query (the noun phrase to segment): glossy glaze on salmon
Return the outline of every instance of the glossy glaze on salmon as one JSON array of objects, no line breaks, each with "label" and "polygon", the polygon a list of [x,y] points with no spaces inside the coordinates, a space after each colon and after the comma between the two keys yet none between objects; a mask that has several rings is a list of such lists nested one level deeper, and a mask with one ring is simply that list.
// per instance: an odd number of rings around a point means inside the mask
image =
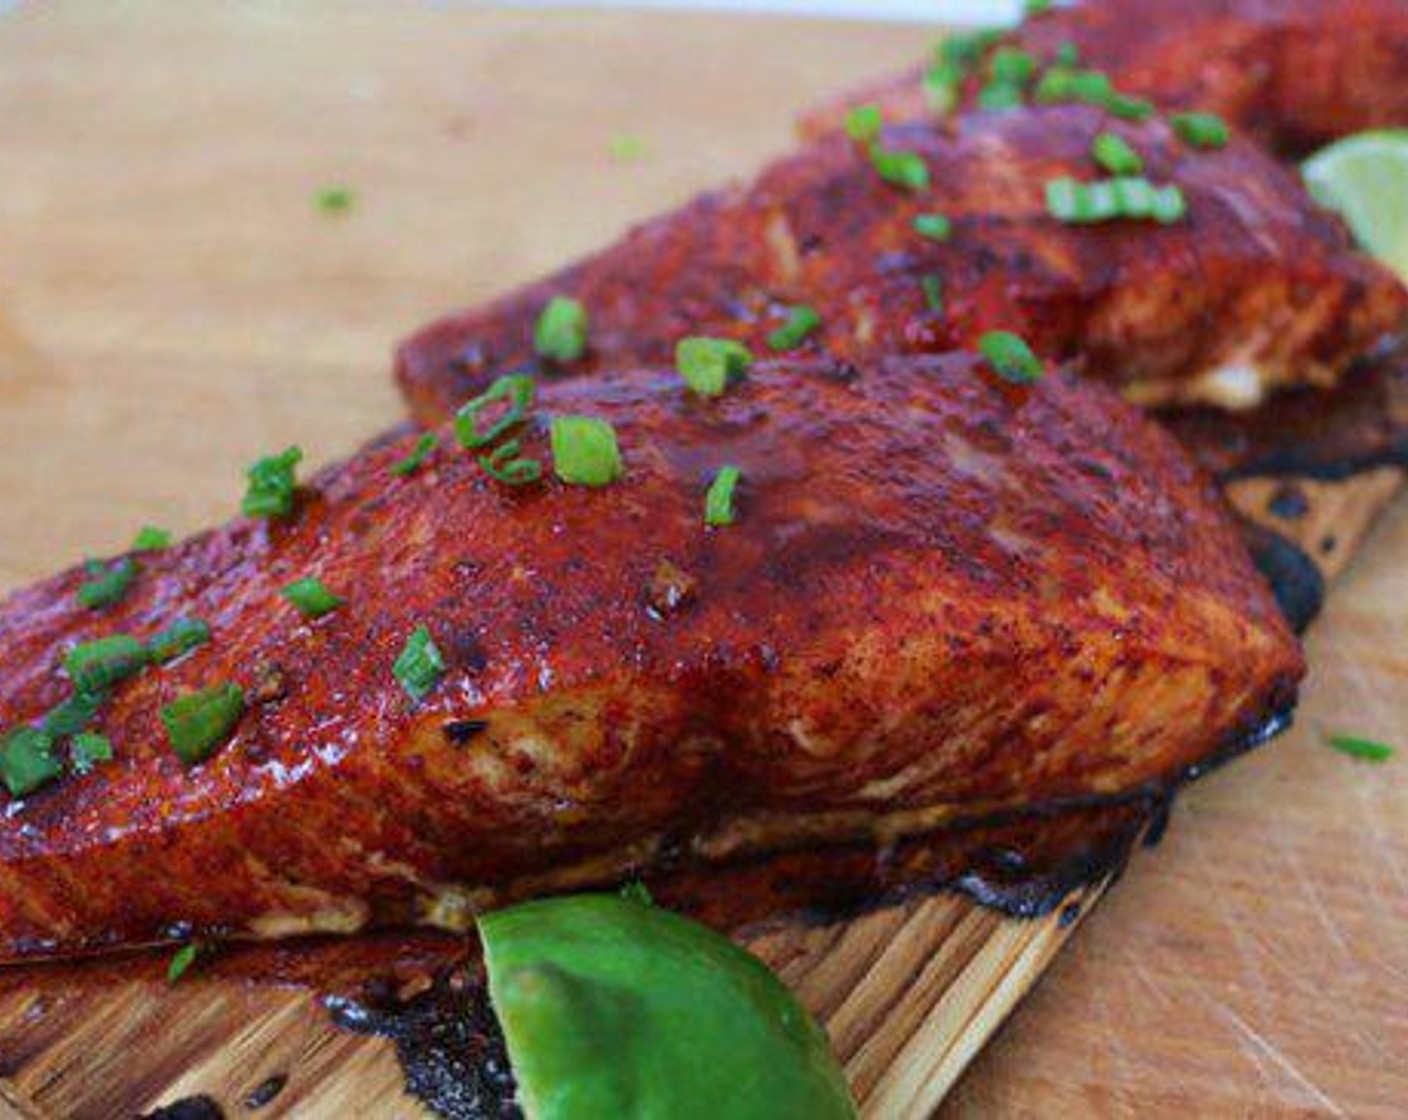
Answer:
[{"label": "glossy glaze on salmon", "polygon": [[[587,413],[614,423],[627,469],[623,480],[596,490],[550,482],[513,490],[489,479],[470,455],[443,447],[417,476],[393,477],[415,434],[387,440],[315,479],[290,522],[237,522],[140,559],[141,574],[125,600],[99,613],[77,606],[78,569],[13,595],[0,604],[0,727],[36,720],[67,694],[62,658],[72,644],[123,631],[144,639],[180,615],[208,620],[213,642],[120,685],[98,718],[116,760],[8,803],[0,823],[0,951],[6,958],[197,936],[274,936],[410,921],[462,928],[476,908],[516,894],[608,881],[639,869],[868,838],[880,843],[993,813],[1124,798],[1174,779],[1287,711],[1302,669],[1301,656],[1211,487],[1167,437],[1104,389],[1055,373],[1027,392],[996,381],[980,360],[952,357],[766,364],[718,401],[697,398],[671,373],[607,374],[545,386],[523,452],[546,457],[543,416]],[[232,739],[206,763],[184,767],[168,745],[157,713],[179,693],[232,679],[252,700]],[[404,641],[421,624],[430,629],[448,670],[422,703],[409,698],[391,669]],[[348,602],[328,617],[308,623],[278,593],[290,580],[315,575]],[[724,463],[743,468],[736,524],[705,528],[703,492]]]},{"label": "glossy glaze on salmon", "polygon": [[[1151,3],[1147,0],[1085,0],[1029,19],[999,45],[1026,50],[1042,61],[1053,60],[1067,43],[1075,47],[1082,67],[1104,71],[1121,91],[1152,100],[1163,109],[1213,111],[1283,154],[1297,156],[1354,131],[1408,124],[1408,5],[1401,0],[1182,0],[1178,3]],[[923,89],[924,65],[903,75],[892,76],[818,108],[802,119],[802,133],[813,138],[839,130],[850,105],[869,102],[881,105],[891,120],[929,119],[934,113]],[[978,82],[971,81],[966,96],[975,97]]]},{"label": "glossy glaze on salmon", "polygon": [[[823,325],[805,345],[849,360],[871,354],[939,351],[974,343],[987,330],[1016,330],[1044,355],[1083,358],[1087,374],[1118,384],[1131,399],[1146,405],[1198,402],[1246,408],[1283,383],[1331,385],[1350,361],[1406,317],[1408,298],[1395,278],[1354,250],[1340,221],[1311,203],[1295,177],[1247,142],[1205,152],[1178,141],[1163,122],[1122,123],[1083,105],[962,116],[951,135],[925,124],[895,126],[884,133],[886,147],[920,154],[932,170],[933,189],[917,194],[886,184],[855,145],[838,136],[778,162],[745,188],[711,194],[638,229],[598,255],[488,305],[446,318],[417,334],[399,349],[398,375],[419,420],[434,424],[500,374],[525,367],[560,377],[627,365],[669,362],[677,339],[694,333],[736,336],[762,352],[791,305],[804,303],[818,310]],[[1179,185],[1188,200],[1187,219],[1163,226],[1147,221],[1118,221],[1098,226],[1066,225],[1047,214],[1044,184],[1055,177],[1097,178],[1090,146],[1101,131],[1117,133],[1142,153],[1150,179]],[[586,358],[556,367],[534,356],[534,321],[555,294],[578,298],[591,318]],[[936,212],[952,220],[952,236],[940,242],[915,231],[915,217]]]}]

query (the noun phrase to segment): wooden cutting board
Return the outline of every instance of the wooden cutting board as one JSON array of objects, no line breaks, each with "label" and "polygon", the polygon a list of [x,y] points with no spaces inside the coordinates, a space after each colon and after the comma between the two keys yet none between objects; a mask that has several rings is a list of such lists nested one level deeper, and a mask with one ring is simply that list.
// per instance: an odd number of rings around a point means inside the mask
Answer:
[{"label": "wooden cutting board", "polygon": [[[319,462],[344,453],[400,415],[387,374],[390,343],[420,321],[556,266],[702,187],[745,172],[788,143],[791,111],[841,86],[912,59],[923,37],[905,28],[697,16],[515,14],[430,4],[166,4],[0,4],[0,587],[12,587],[90,552],[119,549],[145,521],[188,531],[227,515],[239,496],[243,463],[296,440]],[[1297,732],[1191,789],[1161,847],[1143,855],[1053,964],[1074,925],[1008,922],[952,897],[926,899],[841,926],[778,933],[755,943],[827,1022],[869,1116],[924,1116],[939,1104],[950,1115],[1394,1115],[1408,1092],[1408,757],[1373,768],[1326,750],[1320,732],[1335,728],[1408,744],[1408,510],[1398,507],[1343,579],[1309,642],[1313,671]],[[128,980],[114,987],[0,996],[0,1115],[121,1116],[203,1092],[233,1115],[418,1116],[389,1043],[336,1030],[305,993],[238,985]],[[1279,523],[1331,570],[1344,565],[1401,479],[1388,469],[1337,488],[1310,487],[1311,512]],[[337,183],[357,192],[351,211],[330,217],[310,205],[315,190]],[[957,1077],[1041,974],[1047,979],[954,1088]],[[257,1112],[241,1103],[274,1074],[288,1080]],[[1271,488],[1251,482],[1243,500],[1264,517]],[[638,158],[612,158],[619,135],[644,143]]]}]

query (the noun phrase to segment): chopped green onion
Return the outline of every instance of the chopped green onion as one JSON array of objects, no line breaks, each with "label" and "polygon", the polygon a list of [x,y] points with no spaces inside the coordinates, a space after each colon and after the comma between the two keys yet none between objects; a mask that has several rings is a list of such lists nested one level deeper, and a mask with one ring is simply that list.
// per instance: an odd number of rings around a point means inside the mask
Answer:
[{"label": "chopped green onion", "polygon": [[694,392],[707,396],[721,396],[730,382],[746,376],[753,358],[747,347],[735,340],[706,337],[691,337],[679,340],[675,350],[676,368],[685,382]]},{"label": "chopped green onion", "polygon": [[621,133],[611,136],[608,143],[608,150],[613,161],[620,163],[633,162],[643,158],[647,153],[647,146],[643,138],[637,135]]},{"label": "chopped green onion", "polygon": [[929,274],[922,277],[920,282],[925,298],[926,305],[931,312],[942,314],[944,309],[942,277],[936,274]]},{"label": "chopped green onion", "polygon": [[644,906],[654,906],[653,896],[646,885],[640,879],[625,882],[619,889],[619,894],[622,899],[635,902]]},{"label": "chopped green onion", "polygon": [[1142,174],[1144,167],[1144,162],[1136,150],[1119,135],[1108,132],[1102,132],[1095,137],[1092,147],[1092,157],[1105,170],[1114,175],[1121,176],[1130,176]]},{"label": "chopped green onion", "polygon": [[1024,0],[1023,7],[1023,18],[1030,18],[1048,13],[1052,10],[1054,5],[1053,0]]},{"label": "chopped green onion", "polygon": [[1151,101],[1115,93],[1105,100],[1102,107],[1113,116],[1128,120],[1143,120],[1152,116],[1156,108]]},{"label": "chopped green onion", "polygon": [[913,229],[920,235],[935,241],[946,241],[950,239],[953,227],[952,222],[946,215],[935,214],[922,214],[915,217],[913,221]]},{"label": "chopped green onion", "polygon": [[72,736],[84,730],[93,722],[102,706],[109,699],[106,691],[82,692],[77,691],[46,714],[41,723],[42,730],[56,740]]},{"label": "chopped green onion", "polygon": [[445,671],[445,662],[427,626],[421,624],[409,637],[393,666],[393,673],[404,689],[412,698],[419,701],[431,692]]},{"label": "chopped green onion", "polygon": [[70,756],[73,769],[80,775],[89,773],[98,763],[111,761],[114,756],[110,740],[102,735],[89,732],[81,732],[73,737],[70,749]]},{"label": "chopped green onion", "polygon": [[1054,60],[1056,66],[1073,68],[1079,65],[1080,52],[1076,43],[1068,41],[1061,44],[1055,53]]},{"label": "chopped green onion", "polygon": [[947,116],[957,107],[960,98],[964,72],[961,68],[950,63],[940,63],[925,70],[922,80],[922,88],[930,108],[939,116]]},{"label": "chopped green onion", "polygon": [[585,307],[578,300],[556,295],[549,301],[537,321],[534,337],[535,350],[539,356],[562,364],[580,359],[587,347],[588,317]]},{"label": "chopped green onion", "polygon": [[883,181],[917,192],[929,189],[931,181],[930,169],[923,158],[914,152],[888,150],[875,147],[870,151],[870,158],[873,166]]},{"label": "chopped green onion", "polygon": [[1032,384],[1043,376],[1043,366],[1025,341],[1018,335],[1005,331],[993,331],[985,334],[979,339],[978,348],[996,373],[1005,380],[1017,384]]},{"label": "chopped green onion", "polygon": [[846,134],[856,143],[868,145],[879,139],[883,129],[883,116],[880,107],[871,103],[853,107],[848,111],[845,121]]},{"label": "chopped green onion", "polygon": [[1382,743],[1356,736],[1335,734],[1325,737],[1328,745],[1339,752],[1363,761],[1380,764],[1390,761],[1397,753],[1394,748]]},{"label": "chopped green onion", "polygon": [[1048,181],[1045,187],[1046,208],[1053,217],[1070,224],[1094,224],[1118,219],[1153,220],[1163,224],[1175,222],[1186,214],[1186,201],[1180,189],[1174,185],[1157,186],[1140,177],[1123,177],[1090,183],[1080,183],[1066,176]]},{"label": "chopped green onion", "polygon": [[990,66],[993,81],[1020,87],[1025,86],[1034,76],[1037,66],[1035,58],[1027,52],[1017,48],[1005,47],[994,52]]},{"label": "chopped green onion", "polygon": [[507,441],[489,453],[479,457],[479,464],[492,478],[507,485],[514,486],[528,485],[538,481],[542,475],[541,463],[535,459],[520,457],[521,441],[516,438]]},{"label": "chopped green onion", "polygon": [[1156,189],[1151,210],[1151,217],[1157,222],[1167,225],[1181,220],[1187,214],[1187,204],[1185,196],[1178,186],[1169,184]]},{"label": "chopped green onion", "polygon": [[778,351],[792,350],[801,345],[821,324],[821,317],[813,307],[806,305],[798,305],[789,309],[787,320],[770,334],[767,341],[771,350]]},{"label": "chopped green onion", "polygon": [[162,551],[170,546],[172,542],[172,534],[168,531],[154,526],[145,526],[140,529],[131,546],[131,551],[141,553]]},{"label": "chopped green onion", "polygon": [[1024,104],[1022,88],[1012,83],[993,80],[986,84],[979,93],[977,104],[981,109],[997,111],[1019,108]]},{"label": "chopped green onion", "polygon": [[1083,103],[1101,108],[1115,116],[1127,119],[1143,119],[1153,115],[1154,107],[1151,103],[1117,93],[1106,73],[1092,70],[1078,70],[1072,66],[1058,65],[1046,70],[1032,94],[1037,103]]},{"label": "chopped green onion", "polygon": [[302,450],[294,445],[278,455],[262,457],[247,470],[248,488],[242,504],[242,510],[247,516],[261,518],[285,518],[293,512],[296,487],[296,468],[303,458]]},{"label": "chopped green onion", "polygon": [[737,466],[727,465],[719,470],[707,492],[705,507],[705,520],[707,525],[718,527],[732,524],[735,519],[734,496],[737,485],[741,478],[741,471]]},{"label": "chopped green onion", "polygon": [[314,203],[317,209],[324,213],[340,213],[350,210],[355,202],[355,194],[351,189],[341,186],[335,186],[319,190],[314,197]]},{"label": "chopped green onion", "polygon": [[182,978],[196,961],[201,951],[201,943],[193,942],[184,945],[177,949],[173,955],[168,965],[166,976],[168,984],[174,984]]},{"label": "chopped green onion", "polygon": [[1002,28],[985,28],[947,37],[940,43],[938,48],[940,61],[968,68],[973,67],[991,47],[1005,37],[1007,31]]},{"label": "chopped green onion", "polygon": [[96,610],[117,604],[127,595],[138,575],[137,564],[129,557],[123,557],[107,568],[95,561],[87,562],[86,569],[91,578],[79,586],[77,594],[78,603],[87,609]]},{"label": "chopped green onion", "polygon": [[148,640],[147,647],[150,657],[155,663],[163,665],[175,660],[194,649],[210,641],[211,633],[209,626],[203,621],[193,618],[180,618]]},{"label": "chopped green onion", "polygon": [[43,731],[30,727],[19,727],[0,737],[0,777],[14,797],[23,797],[59,777],[62,772],[62,764],[53,754],[53,739]]},{"label": "chopped green onion", "polygon": [[1186,143],[1193,147],[1214,149],[1226,147],[1230,140],[1230,130],[1222,118],[1214,114],[1202,112],[1185,112],[1172,115],[1168,120],[1177,135]]},{"label": "chopped green onion", "polygon": [[411,452],[391,467],[391,473],[398,477],[407,477],[414,474],[420,470],[438,445],[438,437],[432,433],[425,433],[420,436]]},{"label": "chopped green onion", "polygon": [[140,672],[148,663],[147,647],[140,641],[123,633],[76,645],[65,655],[64,664],[77,692],[89,694],[103,692]]},{"label": "chopped green onion", "polygon": [[551,419],[550,438],[555,473],[562,481],[569,484],[599,487],[608,485],[623,474],[623,465],[614,429],[609,422],[597,418],[584,416],[562,416]]},{"label": "chopped green onion", "polygon": [[297,609],[305,618],[314,619],[322,617],[336,610],[346,601],[328,589],[321,581],[314,577],[304,577],[289,584],[282,589],[281,595]]},{"label": "chopped green onion", "polygon": [[[531,375],[519,373],[498,377],[486,392],[468,402],[457,411],[454,422],[458,442],[466,449],[475,450],[491,445],[527,418],[535,399],[535,382]],[[482,431],[478,427],[481,413],[492,404],[505,398],[508,402],[508,407],[499,418]]]},{"label": "chopped green onion", "polygon": [[210,757],[229,737],[245,711],[245,697],[242,689],[234,683],[224,683],[184,695],[161,709],[160,716],[174,751],[186,766],[192,766]]}]

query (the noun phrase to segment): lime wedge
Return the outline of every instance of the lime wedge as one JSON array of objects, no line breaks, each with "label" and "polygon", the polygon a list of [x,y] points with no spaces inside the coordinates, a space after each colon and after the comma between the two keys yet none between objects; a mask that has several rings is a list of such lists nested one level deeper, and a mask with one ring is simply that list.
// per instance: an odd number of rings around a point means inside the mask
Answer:
[{"label": "lime wedge", "polygon": [[1362,246],[1408,282],[1408,130],[1384,130],[1365,132],[1345,138],[1318,152],[1303,164],[1303,174],[1309,190],[1319,203],[1342,214]]},{"label": "lime wedge", "polygon": [[821,1029],[761,962],[713,931],[642,901],[602,895],[579,895],[529,902],[479,917],[492,1000],[503,1029],[521,1103],[529,1120],[855,1120],[856,1112],[839,1065]]}]

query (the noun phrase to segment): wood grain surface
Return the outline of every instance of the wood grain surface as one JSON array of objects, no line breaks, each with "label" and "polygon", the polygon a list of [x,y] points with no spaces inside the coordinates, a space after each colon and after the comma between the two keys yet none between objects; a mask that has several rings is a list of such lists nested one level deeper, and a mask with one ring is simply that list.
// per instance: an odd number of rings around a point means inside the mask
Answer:
[{"label": "wood grain surface", "polygon": [[[822,94],[912,58],[924,39],[911,29],[734,17],[502,13],[461,4],[0,3],[0,507],[0,589],[14,586],[85,554],[120,548],[145,521],[188,531],[227,515],[237,502],[245,462],[296,440],[319,462],[347,452],[401,414],[388,375],[391,342],[428,317],[524,280],[615,236],[623,226],[750,168],[788,144],[791,112]],[[1408,510],[1399,504],[1365,542],[1370,521],[1401,481],[1388,471],[1345,489],[1315,491],[1311,514],[1290,528],[1334,569],[1360,549],[1309,641],[1313,672],[1296,732],[1189,791],[1162,846],[1142,855],[943,1104],[954,1115],[1401,1116],[1408,1087],[1408,755],[1376,768],[1328,751],[1320,736],[1331,728],[1408,744]],[[172,991],[148,979],[109,995],[0,999],[0,1109],[31,1116],[118,1115],[206,1091],[243,1116],[242,1099],[271,1073],[288,1072],[289,1086],[257,1115],[416,1115],[388,1044],[331,1030],[322,1011],[296,992],[194,985]],[[1065,938],[1056,925],[1008,923],[947,897],[758,945],[828,1023],[871,1116],[925,1115]],[[343,215],[318,213],[311,196],[334,183],[354,189],[357,204]],[[644,156],[613,159],[613,136],[639,137]],[[1239,497],[1260,514],[1270,484],[1249,482]]]}]

